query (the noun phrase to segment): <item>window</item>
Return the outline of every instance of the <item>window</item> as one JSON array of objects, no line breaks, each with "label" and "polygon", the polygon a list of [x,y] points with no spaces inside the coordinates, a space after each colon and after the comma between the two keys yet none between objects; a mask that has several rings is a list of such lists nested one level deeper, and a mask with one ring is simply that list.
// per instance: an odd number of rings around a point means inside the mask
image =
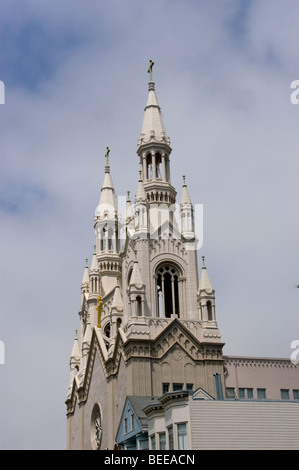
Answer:
[{"label": "window", "polygon": [[289,390],[287,389],[281,389],[281,399],[284,400],[289,400]]},{"label": "window", "polygon": [[142,301],[140,296],[137,296],[136,299],[136,310],[137,316],[141,316],[142,314]]},{"label": "window", "polygon": [[138,450],[148,450],[149,448],[149,444],[148,439],[140,439],[138,442]]},{"label": "window", "polygon": [[226,398],[230,399],[234,399],[235,397],[235,389],[231,387],[227,387],[225,390]]},{"label": "window", "polygon": [[166,448],[166,435],[164,431],[163,433],[159,433],[159,449],[161,450],[165,450]]},{"label": "window", "polygon": [[183,384],[175,383],[173,385],[173,391],[178,391],[183,389]]},{"label": "window", "polygon": [[105,326],[104,331],[104,333],[107,338],[110,338],[111,331],[110,328],[110,323],[109,323]]},{"label": "window", "polygon": [[134,430],[135,424],[135,417],[133,413],[131,416],[131,430]]},{"label": "window", "polygon": [[226,398],[230,399],[234,399],[236,398],[235,389],[233,388],[228,387],[227,389],[226,387]]},{"label": "window", "polygon": [[124,432],[125,434],[128,433],[128,420],[126,417],[124,420]]},{"label": "window", "polygon": [[211,301],[207,301],[207,307],[208,317],[208,321],[212,321],[213,319],[212,309],[212,305]]},{"label": "window", "polygon": [[174,450],[174,446],[173,433],[173,426],[170,426],[168,429],[168,438],[169,446],[169,450]]},{"label": "window", "polygon": [[239,399],[253,399],[253,389],[251,388],[240,388],[239,387],[238,392]]},{"label": "window", "polygon": [[178,449],[180,450],[187,449],[187,434],[186,423],[181,423],[177,425],[178,444]]},{"label": "window", "polygon": [[299,390],[293,390],[293,399],[295,400],[299,400]]},{"label": "window", "polygon": [[165,265],[158,268],[156,277],[157,297],[157,315],[160,317],[165,317],[170,318],[171,315],[175,313],[179,316],[179,291],[178,287],[179,279],[179,274],[177,270],[174,266],[170,265]]},{"label": "window", "polygon": [[193,391],[193,384],[186,384],[186,387],[187,391]]},{"label": "window", "polygon": [[155,436],[154,433],[151,437],[150,435],[151,445],[151,449],[154,450],[156,449],[156,445]]},{"label": "window", "polygon": [[266,389],[264,389],[258,388],[257,391],[257,398],[260,399],[266,399]]},{"label": "window", "polygon": [[168,392],[169,390],[169,383],[164,383],[163,382],[162,387],[163,394]]}]

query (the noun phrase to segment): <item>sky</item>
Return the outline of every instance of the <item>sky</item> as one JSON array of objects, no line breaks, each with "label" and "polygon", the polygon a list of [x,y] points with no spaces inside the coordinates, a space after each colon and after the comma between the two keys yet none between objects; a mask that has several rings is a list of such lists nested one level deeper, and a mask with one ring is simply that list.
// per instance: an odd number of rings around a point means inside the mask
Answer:
[{"label": "sky", "polygon": [[136,153],[148,91],[148,60],[154,60],[153,75],[167,133],[171,140],[171,178],[180,198],[184,174],[192,202],[203,205],[203,245],[197,257],[205,256],[205,263],[216,294],[216,316],[226,355],[291,358],[293,341],[299,340],[299,289],[298,138],[299,106],[291,102],[291,83],[299,78],[298,35],[299,9],[298,0],[156,0],[141,2],[137,0],[2,0],[0,8],[0,79],[5,85],[5,104],[0,104],[0,280],[0,341],[6,356],[0,360],[0,449],[66,449],[66,398],[69,381],[69,362],[75,331],[79,327],[80,289],[86,258],[91,260],[94,242],[93,218],[104,176],[106,146],[110,147],[111,172],[117,196],[135,195],[138,178],[138,157]]}]

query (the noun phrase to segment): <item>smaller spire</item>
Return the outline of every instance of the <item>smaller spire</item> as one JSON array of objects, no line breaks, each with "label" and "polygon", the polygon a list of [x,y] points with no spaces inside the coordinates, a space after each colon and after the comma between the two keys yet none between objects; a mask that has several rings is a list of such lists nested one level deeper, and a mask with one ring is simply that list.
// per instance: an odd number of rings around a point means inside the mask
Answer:
[{"label": "smaller spire", "polygon": [[88,314],[88,319],[86,327],[83,341],[83,345],[89,345],[91,341],[92,334],[90,322],[90,317]]},{"label": "smaller spire", "polygon": [[123,303],[122,296],[120,290],[119,282],[119,278],[117,276],[117,284],[115,288],[112,304],[112,308],[116,309],[118,311],[122,311],[123,309]]},{"label": "smaller spire", "polygon": [[88,260],[86,257],[86,263],[85,267],[82,281],[81,286],[82,287],[88,286],[89,284],[89,275],[88,264]]},{"label": "smaller spire", "polygon": [[203,263],[201,276],[199,284],[198,293],[199,293],[204,290],[205,291],[211,293],[213,290],[213,288],[206,269],[205,262],[205,258],[206,257],[202,256],[202,261]]},{"label": "smaller spire", "polygon": [[107,147],[105,156],[106,160],[105,173],[103,184],[101,189],[101,193],[99,205],[97,207],[95,212],[95,216],[103,216],[104,213],[107,212],[109,213],[109,217],[112,218],[114,217],[117,210],[116,198],[115,193],[114,187],[110,173],[109,158],[110,149]]},{"label": "smaller spire", "polygon": [[76,362],[80,361],[80,350],[78,342],[77,331],[76,329],[74,342],[70,359]]},{"label": "smaller spire", "polygon": [[185,204],[192,204],[190,196],[187,188],[186,181],[186,177],[187,176],[183,175],[183,186],[181,200],[180,204],[182,205]]},{"label": "smaller spire", "polygon": [[137,258],[137,252],[135,249],[135,257],[132,274],[130,280],[130,286],[134,286],[138,289],[140,289],[144,286]]},{"label": "smaller spire", "polygon": [[135,198],[135,203],[138,202],[146,202],[146,200],[147,200],[145,191],[142,178],[142,172],[140,169],[139,174],[139,178],[136,195]]},{"label": "smaller spire", "polygon": [[90,273],[98,273],[99,269],[96,253],[96,245],[94,245],[94,249],[92,261],[90,269]]}]

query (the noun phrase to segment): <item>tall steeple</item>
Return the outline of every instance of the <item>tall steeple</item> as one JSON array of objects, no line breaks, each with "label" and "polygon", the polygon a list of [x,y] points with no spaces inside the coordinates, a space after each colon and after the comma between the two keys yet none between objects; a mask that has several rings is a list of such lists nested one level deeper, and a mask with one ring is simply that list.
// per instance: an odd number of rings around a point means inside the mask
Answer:
[{"label": "tall steeple", "polygon": [[149,203],[160,203],[162,200],[164,204],[170,205],[175,203],[176,192],[171,184],[170,175],[170,168],[169,157],[171,152],[170,141],[169,137],[167,136],[162,116],[161,110],[155,90],[155,84],[153,80],[153,74],[152,70],[154,62],[150,60],[150,65],[148,71],[150,74],[150,80],[148,84],[148,99],[144,111],[144,115],[141,133],[138,142],[137,153],[140,159],[140,169],[142,172],[142,179]]},{"label": "tall steeple", "polygon": [[102,186],[100,200],[95,212],[95,222],[94,226],[97,238],[96,243],[96,254],[98,262],[101,279],[101,285],[104,295],[111,291],[116,286],[116,277],[120,274],[121,270],[119,252],[119,241],[118,210],[116,202],[115,192],[110,172],[109,157],[110,149],[107,147],[105,156],[106,160],[104,181]]}]

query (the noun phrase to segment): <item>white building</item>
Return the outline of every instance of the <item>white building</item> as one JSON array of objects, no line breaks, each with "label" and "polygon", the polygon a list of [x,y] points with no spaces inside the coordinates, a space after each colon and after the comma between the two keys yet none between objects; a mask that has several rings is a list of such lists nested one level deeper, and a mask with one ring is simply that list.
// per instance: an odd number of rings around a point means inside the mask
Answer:
[{"label": "white building", "polygon": [[[136,190],[134,202],[128,197],[125,214],[119,213],[110,171],[109,152],[107,147],[105,172],[100,199],[95,211],[94,226],[96,238],[92,262],[85,267],[81,286],[80,331],[76,336],[70,359],[70,382],[67,397],[67,449],[111,449],[123,445],[120,436],[129,412],[126,407],[138,407],[136,418],[139,423],[143,444],[147,446],[146,434],[152,423],[151,414],[148,423],[139,407],[155,397],[168,397],[170,392],[199,391],[212,399],[211,405],[218,406],[214,399],[225,398],[225,388],[240,394],[243,378],[233,372],[230,360],[223,357],[223,343],[216,319],[215,292],[210,281],[204,261],[199,274],[197,262],[197,237],[195,233],[194,208],[184,178],[179,201],[176,190],[171,183],[170,155],[172,150],[165,128],[152,77],[151,62],[147,101],[137,149],[136,170]],[[189,427],[188,442],[191,446],[190,426],[194,424],[187,417],[182,423]],[[188,416],[193,403],[187,394],[185,410]],[[298,391],[298,382],[295,378],[288,385]],[[163,418],[155,420],[154,426],[162,426]],[[176,429],[184,436],[183,426]],[[172,414],[183,412],[181,408]],[[298,379],[298,367],[295,372]]]}]

